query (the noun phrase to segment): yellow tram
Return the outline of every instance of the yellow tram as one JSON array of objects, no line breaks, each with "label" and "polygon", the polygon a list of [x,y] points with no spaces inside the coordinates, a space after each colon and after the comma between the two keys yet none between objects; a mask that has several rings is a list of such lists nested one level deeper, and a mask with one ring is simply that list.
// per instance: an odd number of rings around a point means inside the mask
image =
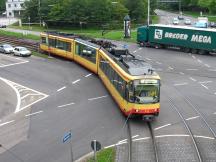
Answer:
[{"label": "yellow tram", "polygon": [[70,35],[61,33],[50,32],[48,33],[41,33],[41,37],[40,50],[69,59],[74,61],[80,64],[88,69],[98,75],[108,90],[119,106],[122,112],[127,116],[140,116],[148,120],[153,118],[159,115],[160,107],[160,78],[158,74],[154,72],[152,68],[149,64],[142,60],[137,59],[132,55],[125,49],[118,48],[114,48],[104,49],[103,46],[96,43],[90,40],[84,40],[79,37],[74,35]]}]

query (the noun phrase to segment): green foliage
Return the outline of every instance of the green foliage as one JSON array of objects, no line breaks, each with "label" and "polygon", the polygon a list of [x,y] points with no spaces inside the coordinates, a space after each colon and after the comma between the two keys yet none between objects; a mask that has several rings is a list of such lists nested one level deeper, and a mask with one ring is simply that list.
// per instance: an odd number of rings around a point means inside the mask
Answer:
[{"label": "green foliage", "polygon": [[6,3],[5,5],[6,1],[7,0],[0,0],[0,13],[3,13],[6,9]]},{"label": "green foliage", "polygon": [[[100,152],[97,153],[97,161],[100,162],[114,162],[115,160],[114,161],[115,157],[115,153],[114,148],[108,148],[110,149],[105,149],[100,151]],[[87,161],[88,162],[94,162],[94,159],[92,158]]]}]

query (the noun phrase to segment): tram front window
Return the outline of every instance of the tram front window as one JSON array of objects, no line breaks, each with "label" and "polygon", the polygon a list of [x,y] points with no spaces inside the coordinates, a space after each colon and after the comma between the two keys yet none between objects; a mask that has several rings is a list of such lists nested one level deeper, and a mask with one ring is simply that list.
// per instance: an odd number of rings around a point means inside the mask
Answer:
[{"label": "tram front window", "polygon": [[138,103],[142,104],[147,103],[145,104],[150,103],[155,103],[159,102],[159,82],[156,80],[148,80],[144,82],[139,81],[135,81],[134,84],[134,90],[135,102]]}]

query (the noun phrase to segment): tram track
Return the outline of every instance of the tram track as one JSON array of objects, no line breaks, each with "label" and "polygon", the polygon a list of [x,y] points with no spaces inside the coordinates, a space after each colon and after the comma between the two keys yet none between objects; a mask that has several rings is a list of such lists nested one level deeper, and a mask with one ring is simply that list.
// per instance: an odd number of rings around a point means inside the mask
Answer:
[{"label": "tram track", "polygon": [[[152,161],[159,162],[157,145],[156,142],[154,132],[152,128],[151,122],[148,122],[144,123],[147,128],[149,129],[144,129],[145,133],[148,133],[149,135],[149,137],[144,137],[148,140],[140,143],[136,143],[132,136],[131,127],[131,122],[129,119],[128,124],[128,131],[129,137],[128,141],[129,141],[128,145],[129,149],[128,154],[129,152],[128,158],[128,162],[137,162],[142,160],[147,161]],[[144,149],[137,152],[136,147],[137,145],[141,145],[138,147],[142,147]],[[144,155],[143,156],[141,159],[138,158],[141,158],[136,156],[138,154]],[[143,152],[144,150],[148,150],[148,152]],[[145,155],[149,154],[148,155],[146,158]]]}]

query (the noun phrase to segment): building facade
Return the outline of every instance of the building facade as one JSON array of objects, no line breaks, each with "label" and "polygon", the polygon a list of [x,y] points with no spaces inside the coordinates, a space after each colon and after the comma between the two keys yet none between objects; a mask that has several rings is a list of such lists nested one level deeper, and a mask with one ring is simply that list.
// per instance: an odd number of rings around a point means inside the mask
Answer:
[{"label": "building facade", "polygon": [[13,18],[14,17],[19,17],[23,9],[23,7],[25,0],[7,0],[6,3],[6,13],[7,17]]}]

